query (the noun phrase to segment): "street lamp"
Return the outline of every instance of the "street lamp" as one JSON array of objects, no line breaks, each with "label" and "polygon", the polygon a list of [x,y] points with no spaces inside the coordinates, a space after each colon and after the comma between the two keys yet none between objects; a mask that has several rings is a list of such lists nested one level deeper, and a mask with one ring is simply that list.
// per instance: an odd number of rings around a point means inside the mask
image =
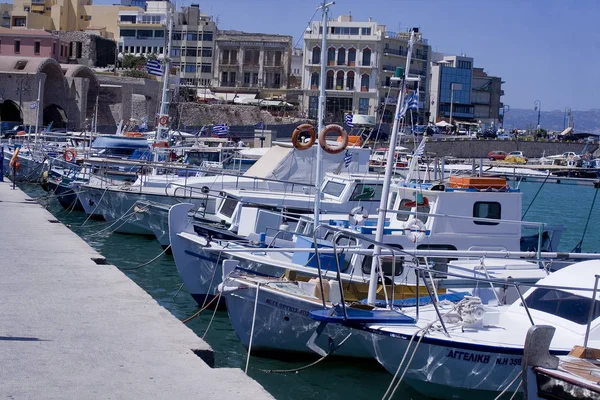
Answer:
[{"label": "street lamp", "polygon": [[462,84],[456,83],[451,83],[451,96],[450,113],[449,122],[451,126],[452,124],[453,104],[453,100],[454,90],[462,90]]},{"label": "street lamp", "polygon": [[563,130],[567,128],[565,127],[570,127],[571,125],[571,109],[570,107],[566,107],[565,109],[565,113],[563,121]]},{"label": "street lamp", "polygon": [[540,129],[540,122],[541,106],[541,102],[540,100],[536,100],[534,103],[534,111],[536,111],[538,112],[537,117],[537,130],[539,133]]}]

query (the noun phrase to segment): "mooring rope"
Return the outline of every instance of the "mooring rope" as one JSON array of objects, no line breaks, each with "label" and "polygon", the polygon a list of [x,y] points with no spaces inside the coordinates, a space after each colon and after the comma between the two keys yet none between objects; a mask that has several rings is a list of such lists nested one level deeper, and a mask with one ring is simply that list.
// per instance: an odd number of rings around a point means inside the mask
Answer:
[{"label": "mooring rope", "polygon": [[123,271],[127,271],[136,270],[148,265],[152,263],[157,260],[157,259],[163,255],[170,249],[171,245],[169,245],[159,254],[155,257],[147,262],[142,264],[135,267],[127,268],[118,268]]}]

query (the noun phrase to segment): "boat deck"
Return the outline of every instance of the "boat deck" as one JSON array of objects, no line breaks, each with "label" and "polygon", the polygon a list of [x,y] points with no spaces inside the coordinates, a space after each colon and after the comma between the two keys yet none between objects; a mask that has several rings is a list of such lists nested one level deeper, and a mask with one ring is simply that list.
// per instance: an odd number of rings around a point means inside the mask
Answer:
[{"label": "boat deck", "polygon": [[3,366],[0,372],[0,395],[12,398],[78,399],[95,398],[130,399],[168,398],[189,399],[261,399],[272,398],[260,385],[249,378],[239,369],[213,369],[204,360],[210,361],[213,355],[210,346],[161,306],[149,295],[115,267],[107,264],[102,256],[40,206],[18,189],[13,191],[9,182],[0,182],[0,275],[0,321],[0,344]]}]

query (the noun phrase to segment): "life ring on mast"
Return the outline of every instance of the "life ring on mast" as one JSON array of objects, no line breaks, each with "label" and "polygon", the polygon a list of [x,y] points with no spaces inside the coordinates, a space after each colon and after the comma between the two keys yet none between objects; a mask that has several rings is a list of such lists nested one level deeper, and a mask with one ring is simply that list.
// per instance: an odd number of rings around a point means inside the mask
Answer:
[{"label": "life ring on mast", "polygon": [[404,228],[405,232],[408,239],[415,243],[423,239],[426,235],[426,230],[425,225],[420,219],[412,218],[406,222]]},{"label": "life ring on mast", "polygon": [[[316,133],[314,127],[310,124],[302,124],[296,128],[293,132],[292,139],[292,143],[295,148],[299,150],[305,150],[311,148],[314,144],[316,140]],[[309,137],[308,141],[304,141],[305,135],[307,132]]]},{"label": "life ring on mast", "polygon": [[20,169],[20,163],[18,159],[18,156],[20,151],[20,147],[16,147],[18,148],[15,148],[14,152],[11,158],[9,163],[9,167],[12,169]]},{"label": "life ring on mast", "polygon": [[63,156],[64,160],[68,162],[71,162],[76,159],[77,153],[75,150],[72,149],[68,149],[64,152]]},{"label": "life ring on mast", "polygon": [[159,120],[160,125],[165,126],[167,125],[169,118],[168,120],[168,116],[164,115],[160,117]]},{"label": "life ring on mast", "polygon": [[368,211],[362,206],[357,206],[350,211],[348,219],[350,224],[356,226],[362,224],[368,217]]},{"label": "life ring on mast", "polygon": [[[348,144],[348,135],[346,131],[340,126],[335,124],[330,124],[325,127],[319,134],[319,143],[324,151],[330,154],[338,154],[344,151]],[[337,133],[341,138],[341,142],[339,146],[334,147],[328,144],[326,139],[327,135],[332,132]]]}]

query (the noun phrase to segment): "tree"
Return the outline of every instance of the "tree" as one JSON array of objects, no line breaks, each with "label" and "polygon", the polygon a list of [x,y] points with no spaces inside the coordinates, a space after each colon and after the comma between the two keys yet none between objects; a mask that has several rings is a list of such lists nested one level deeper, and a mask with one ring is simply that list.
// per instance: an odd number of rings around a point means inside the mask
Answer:
[{"label": "tree", "polygon": [[129,54],[128,54],[123,57],[123,59],[122,64],[123,68],[130,69],[139,69],[145,67],[146,63],[147,62],[145,57],[137,57],[133,55]]},{"label": "tree", "polygon": [[151,79],[151,77],[146,71],[142,70],[135,69],[131,69],[131,70],[124,71],[122,75],[128,77]]}]

